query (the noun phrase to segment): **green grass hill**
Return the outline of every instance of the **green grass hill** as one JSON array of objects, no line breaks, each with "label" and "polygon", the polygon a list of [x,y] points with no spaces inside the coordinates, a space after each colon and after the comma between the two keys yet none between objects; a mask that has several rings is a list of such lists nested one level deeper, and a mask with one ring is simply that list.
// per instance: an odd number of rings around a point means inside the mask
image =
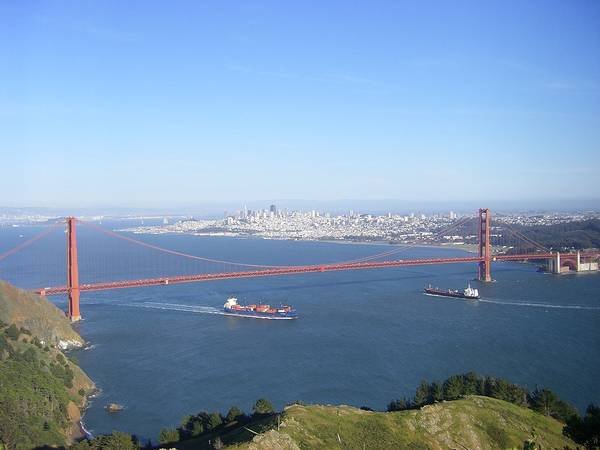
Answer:
[{"label": "green grass hill", "polygon": [[[482,396],[469,396],[463,399],[438,403],[415,410],[395,412],[372,412],[346,406],[293,405],[284,410],[279,428],[268,431],[257,436],[250,442],[227,447],[241,450],[302,449],[395,449],[426,450],[457,449],[484,450],[523,448],[523,444],[534,432],[536,445],[544,449],[576,448],[576,443],[562,435],[563,424],[552,418],[531,410],[504,401]],[[223,443],[228,444],[227,436],[223,436]]]}]

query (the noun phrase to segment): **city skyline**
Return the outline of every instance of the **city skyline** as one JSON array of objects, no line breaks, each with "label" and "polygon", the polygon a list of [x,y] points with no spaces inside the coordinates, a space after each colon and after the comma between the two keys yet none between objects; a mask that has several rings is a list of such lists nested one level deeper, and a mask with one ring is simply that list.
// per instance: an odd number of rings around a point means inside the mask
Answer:
[{"label": "city skyline", "polygon": [[91,206],[83,206],[75,205],[50,207],[25,205],[14,206],[0,205],[0,215],[17,216],[64,217],[72,215],[90,217],[97,216],[118,217],[137,216],[141,217],[164,216],[195,217],[211,219],[221,218],[225,214],[243,212],[245,206],[249,210],[262,211],[274,203],[279,210],[298,211],[317,211],[321,213],[342,214],[352,210],[362,214],[406,214],[415,213],[438,214],[452,211],[462,214],[470,214],[482,207],[490,208],[496,213],[505,214],[524,213],[529,214],[562,212],[567,213],[600,212],[600,199],[579,199],[567,201],[547,200],[481,201],[456,201],[450,202],[381,200],[369,200],[343,199],[332,201],[324,201],[289,199],[271,199],[267,200],[216,202],[203,202],[187,205],[155,206],[121,206],[110,204]]},{"label": "city skyline", "polygon": [[0,206],[91,207],[101,206],[184,207],[198,204],[303,199],[328,202],[341,199],[452,202],[551,201],[567,203],[574,199],[600,199],[597,179],[600,175],[600,30],[600,5],[585,1],[569,3],[437,3],[434,7],[387,2],[349,7],[345,2],[310,4],[244,3],[235,8],[221,3],[187,3],[180,9],[157,4],[108,2],[84,4],[46,3],[13,3],[1,5],[0,55],[7,70],[0,71],[0,142],[4,169],[0,184]]}]

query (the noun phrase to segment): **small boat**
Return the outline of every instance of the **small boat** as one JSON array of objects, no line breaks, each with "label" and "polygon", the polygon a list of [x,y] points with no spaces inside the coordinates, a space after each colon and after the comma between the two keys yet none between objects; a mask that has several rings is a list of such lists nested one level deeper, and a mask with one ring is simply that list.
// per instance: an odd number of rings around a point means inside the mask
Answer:
[{"label": "small boat", "polygon": [[298,317],[295,309],[287,305],[281,305],[277,307],[273,307],[267,304],[261,304],[240,305],[236,298],[230,297],[223,306],[223,312],[227,315],[243,317],[278,320],[288,320],[297,319]]},{"label": "small boat", "polygon": [[467,288],[462,291],[449,289],[448,290],[444,290],[437,288],[435,288],[430,285],[424,289],[424,293],[427,295],[458,298],[469,299],[481,299],[478,290],[479,289],[471,288],[470,283]]},{"label": "small boat", "polygon": [[106,405],[104,409],[108,412],[110,413],[114,413],[122,411],[124,408],[124,406],[116,403],[110,403]]}]

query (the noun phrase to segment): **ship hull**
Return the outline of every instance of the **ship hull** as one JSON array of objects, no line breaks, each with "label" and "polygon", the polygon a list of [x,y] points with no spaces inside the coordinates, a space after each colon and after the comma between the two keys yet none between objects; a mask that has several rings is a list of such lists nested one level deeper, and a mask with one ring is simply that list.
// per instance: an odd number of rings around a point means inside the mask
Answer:
[{"label": "ship hull", "polygon": [[468,296],[461,292],[453,292],[445,291],[430,289],[425,289],[424,292],[426,295],[443,297],[458,298],[465,299],[476,300],[480,299],[480,296]]},{"label": "ship hull", "polygon": [[298,318],[298,316],[294,310],[294,312],[280,313],[265,313],[254,311],[238,311],[226,308],[223,309],[225,315],[239,317],[252,318],[256,319],[277,320],[294,320]]}]

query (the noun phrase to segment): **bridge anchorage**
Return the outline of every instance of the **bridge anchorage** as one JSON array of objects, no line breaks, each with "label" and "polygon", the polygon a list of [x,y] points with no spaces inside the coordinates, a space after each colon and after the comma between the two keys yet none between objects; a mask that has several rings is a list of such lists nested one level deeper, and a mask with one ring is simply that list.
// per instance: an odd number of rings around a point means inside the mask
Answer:
[{"label": "bridge anchorage", "polygon": [[[478,243],[478,254],[458,257],[417,259],[398,259],[398,254],[412,246],[395,246],[390,250],[349,261],[308,265],[297,265],[279,266],[242,263],[218,260],[185,253],[165,248],[105,229],[97,225],[71,217],[66,217],[67,261],[66,285],[47,287],[33,291],[42,295],[65,295],[69,298],[66,315],[73,322],[81,320],[80,303],[81,292],[108,290],[147,286],[161,286],[183,283],[230,279],[288,275],[396,267],[447,264],[474,263],[477,264],[478,280],[482,282],[492,282],[491,268],[492,262],[507,261],[546,260],[549,272],[562,273],[568,271],[597,271],[600,252],[572,253],[563,253],[553,252],[527,237],[503,221],[500,226],[503,235],[510,232],[521,243],[532,249],[533,253],[523,254],[513,254],[509,253],[493,254],[491,242],[491,214],[488,208],[479,209],[476,222],[477,230],[475,236]],[[170,274],[154,278],[132,279],[102,282],[80,283],[78,257],[77,228],[78,224],[141,247],[165,254],[170,258],[177,257],[177,262],[183,259],[210,266],[204,273],[200,273],[196,265],[185,275],[176,275]],[[59,222],[46,230],[12,249],[0,254],[0,261],[47,235],[52,231],[59,229]],[[472,222],[472,218],[464,217],[432,236],[432,241]],[[172,270],[172,266],[163,268],[157,269],[161,274]],[[94,268],[98,266],[96,262],[88,267]],[[185,272],[179,269],[178,273]]]}]

